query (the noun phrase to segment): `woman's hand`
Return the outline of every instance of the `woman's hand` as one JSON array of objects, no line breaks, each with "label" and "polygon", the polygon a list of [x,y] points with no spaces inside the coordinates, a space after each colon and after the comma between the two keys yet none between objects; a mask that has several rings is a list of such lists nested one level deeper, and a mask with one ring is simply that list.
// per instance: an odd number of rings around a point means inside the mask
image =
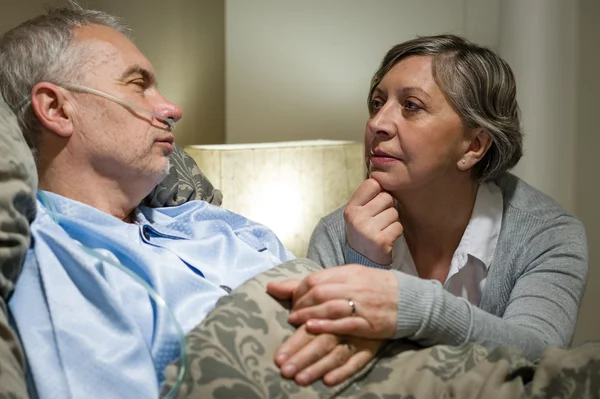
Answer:
[{"label": "woman's hand", "polygon": [[344,218],[346,226],[346,238],[350,247],[373,262],[383,265],[389,265],[392,261],[392,250],[394,242],[403,234],[403,228],[398,219],[399,215],[394,203],[393,197],[389,193],[385,192],[376,180],[369,178],[363,182],[349,200],[344,210]]},{"label": "woman's hand", "polygon": [[396,330],[397,320],[398,286],[396,277],[392,271],[373,268],[360,265],[347,265],[327,269],[311,274],[301,281],[293,280],[268,283],[266,292],[279,299],[292,299],[293,306],[289,319],[289,323],[300,326],[306,323],[306,330],[311,333],[318,334],[326,333],[372,339],[387,339],[393,337]]},{"label": "woman's hand", "polygon": [[343,339],[338,336],[330,334],[313,335],[307,332],[305,326],[301,326],[278,350],[275,356],[275,362],[280,369],[282,375],[286,378],[293,379],[300,385],[308,385],[319,379],[323,378],[325,384],[331,386],[339,384],[355,374],[368,364],[375,355],[384,342],[380,340],[369,340],[357,338]]}]

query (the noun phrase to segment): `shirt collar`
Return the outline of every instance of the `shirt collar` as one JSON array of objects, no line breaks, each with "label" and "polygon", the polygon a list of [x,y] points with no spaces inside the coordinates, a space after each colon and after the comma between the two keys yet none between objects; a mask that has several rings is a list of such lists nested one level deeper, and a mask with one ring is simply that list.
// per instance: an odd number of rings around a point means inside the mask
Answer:
[{"label": "shirt collar", "polygon": [[47,213],[49,217],[58,221],[61,219],[76,220],[93,223],[100,223],[106,226],[120,226],[126,223],[119,219],[100,210],[91,206],[60,195],[52,192],[38,190],[37,196],[38,202],[38,209],[43,213]]},{"label": "shirt collar", "polygon": [[501,227],[503,212],[503,199],[501,190],[495,183],[489,182],[479,186],[473,211],[470,219],[456,252],[459,253],[467,254],[480,260],[488,270],[494,254],[498,240]]},{"label": "shirt collar", "polygon": [[77,223],[90,223],[104,226],[120,228],[125,225],[134,226],[138,226],[143,229],[146,225],[151,225],[154,232],[159,235],[174,238],[187,239],[191,237],[175,229],[180,224],[171,217],[162,213],[158,209],[143,207],[135,208],[133,212],[133,220],[136,224],[130,224],[89,205],[74,200],[51,192],[39,190],[37,195],[39,207],[39,215],[46,214],[60,224],[61,219],[65,221],[74,221]]}]

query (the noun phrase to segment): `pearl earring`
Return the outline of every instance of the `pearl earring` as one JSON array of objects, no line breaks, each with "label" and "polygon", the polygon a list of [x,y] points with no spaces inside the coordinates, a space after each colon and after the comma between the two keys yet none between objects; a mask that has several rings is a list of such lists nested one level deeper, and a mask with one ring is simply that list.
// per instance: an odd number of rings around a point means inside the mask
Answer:
[{"label": "pearl earring", "polygon": [[462,164],[465,164],[466,163],[466,159],[463,158],[462,160]]}]

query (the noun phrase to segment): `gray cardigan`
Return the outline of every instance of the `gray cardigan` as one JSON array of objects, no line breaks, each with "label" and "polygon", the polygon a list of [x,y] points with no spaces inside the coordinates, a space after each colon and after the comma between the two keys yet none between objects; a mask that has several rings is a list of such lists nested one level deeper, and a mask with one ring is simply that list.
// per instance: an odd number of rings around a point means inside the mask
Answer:
[{"label": "gray cardigan", "polygon": [[[502,191],[504,207],[501,229],[493,259],[490,265],[479,308],[447,292],[438,281],[426,280],[396,271],[399,289],[397,328],[395,338],[407,338],[425,345],[441,344],[458,345],[468,342],[477,342],[487,347],[506,346],[520,348],[530,360],[537,359],[548,344],[568,346],[571,342],[588,273],[588,257],[586,235],[582,223],[563,209],[554,200],[507,172],[495,181]],[[383,268],[389,267],[375,264],[353,250],[346,242],[342,207],[320,220],[311,237],[307,257],[325,267],[354,263]]]}]

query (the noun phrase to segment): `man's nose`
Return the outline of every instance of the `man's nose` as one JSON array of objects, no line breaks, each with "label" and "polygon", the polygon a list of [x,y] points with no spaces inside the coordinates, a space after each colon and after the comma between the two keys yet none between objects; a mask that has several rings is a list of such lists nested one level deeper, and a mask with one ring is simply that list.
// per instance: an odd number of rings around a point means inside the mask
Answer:
[{"label": "man's nose", "polygon": [[163,101],[156,105],[155,109],[155,113],[169,119],[172,119],[174,122],[178,122],[182,117],[182,110],[178,105],[163,98],[162,99]]}]

